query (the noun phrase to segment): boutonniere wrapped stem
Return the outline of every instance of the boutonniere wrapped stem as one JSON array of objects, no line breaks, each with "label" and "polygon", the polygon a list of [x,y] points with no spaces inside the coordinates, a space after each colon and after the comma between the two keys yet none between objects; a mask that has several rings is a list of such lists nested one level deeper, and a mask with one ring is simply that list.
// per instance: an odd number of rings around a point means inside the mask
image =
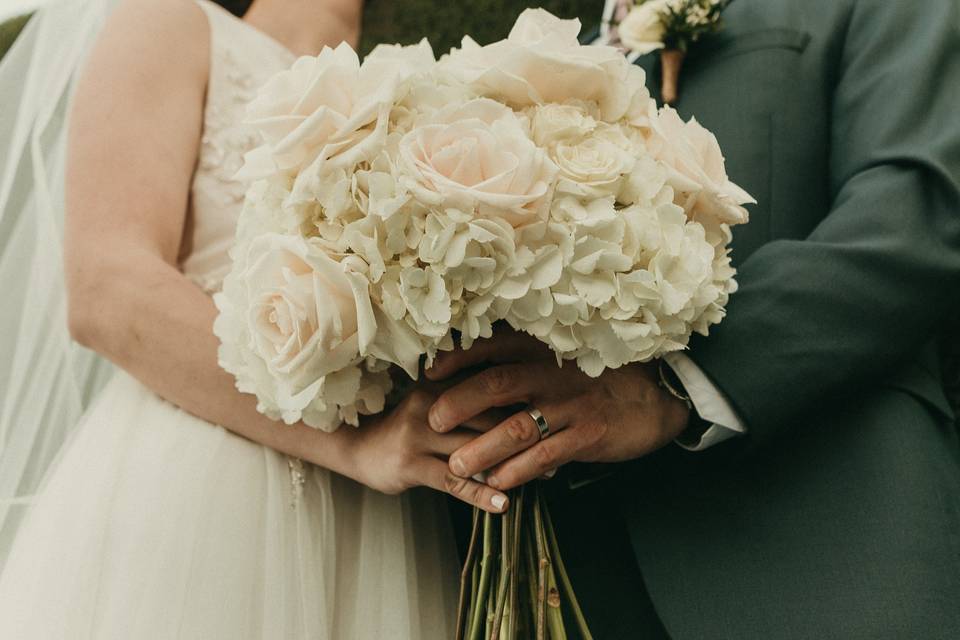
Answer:
[{"label": "boutonniere wrapped stem", "polygon": [[721,13],[732,0],[626,0],[633,5],[617,26],[620,43],[636,55],[644,55],[660,49],[662,82],[661,97],[666,104],[673,104],[678,98],[679,78],[685,57],[691,45],[697,42],[702,36],[719,30]]}]

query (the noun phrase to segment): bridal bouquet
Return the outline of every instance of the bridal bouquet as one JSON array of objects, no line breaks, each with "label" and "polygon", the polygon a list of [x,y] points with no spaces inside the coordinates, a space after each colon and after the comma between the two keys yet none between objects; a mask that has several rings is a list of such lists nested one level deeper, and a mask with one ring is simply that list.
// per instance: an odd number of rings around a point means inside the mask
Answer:
[{"label": "bridal bouquet", "polygon": [[239,390],[257,395],[259,410],[270,417],[329,430],[382,410],[392,385],[389,369],[400,368],[411,378],[440,351],[490,336],[498,320],[532,335],[590,375],[685,348],[692,331],[703,333],[722,319],[728,296],[736,287],[729,258],[730,226],[746,222],[748,194],[728,180],[717,140],[694,120],[685,123],[671,108],[657,109],[646,88],[644,73],[613,48],[580,46],[578,21],[559,19],[541,9],[524,11],[507,39],[483,47],[470,39],[437,61],[427,41],[413,46],[379,46],[361,62],[347,44],[298,61],[264,85],[249,107],[249,120],[263,144],[247,155],[242,175],[251,182],[232,251],[233,267],[215,300],[220,313],[214,328],[222,343],[219,363],[236,377]]}]

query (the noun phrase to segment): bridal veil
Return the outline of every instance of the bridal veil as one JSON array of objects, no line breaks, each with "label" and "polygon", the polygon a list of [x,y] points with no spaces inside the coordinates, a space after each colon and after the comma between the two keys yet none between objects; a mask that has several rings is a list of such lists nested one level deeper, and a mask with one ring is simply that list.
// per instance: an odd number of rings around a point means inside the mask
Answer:
[{"label": "bridal veil", "polygon": [[63,266],[64,169],[67,141],[67,113],[75,81],[87,53],[116,0],[55,0],[35,14],[0,64],[0,192],[0,418],[0,564],[2,568],[20,521],[88,402],[108,378],[110,363],[72,341],[68,331]]}]

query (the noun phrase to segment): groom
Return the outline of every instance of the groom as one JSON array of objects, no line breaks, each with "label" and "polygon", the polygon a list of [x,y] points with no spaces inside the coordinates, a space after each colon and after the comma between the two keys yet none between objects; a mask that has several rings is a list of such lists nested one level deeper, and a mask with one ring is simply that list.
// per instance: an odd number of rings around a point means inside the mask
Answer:
[{"label": "groom", "polygon": [[[442,431],[489,407],[520,404],[540,410],[551,430],[542,440],[533,418],[508,419],[453,455],[450,470],[464,477],[492,468],[489,482],[505,490],[561,468],[550,484],[558,534],[595,639],[711,638],[960,638],[960,445],[937,365],[934,338],[960,302],[960,9],[957,0],[735,0],[724,13],[724,30],[692,47],[681,75],[678,108],[684,118],[695,114],[718,138],[732,178],[758,199],[749,224],[736,230],[734,245],[741,289],[730,301],[727,319],[706,339],[693,339],[689,351],[660,364],[629,366],[590,380],[569,363],[561,369],[529,338],[505,332],[465,353],[446,354],[429,375],[439,379],[480,363],[488,368],[444,393],[432,408],[431,425]],[[656,55],[640,58],[652,89],[661,83]]]}]

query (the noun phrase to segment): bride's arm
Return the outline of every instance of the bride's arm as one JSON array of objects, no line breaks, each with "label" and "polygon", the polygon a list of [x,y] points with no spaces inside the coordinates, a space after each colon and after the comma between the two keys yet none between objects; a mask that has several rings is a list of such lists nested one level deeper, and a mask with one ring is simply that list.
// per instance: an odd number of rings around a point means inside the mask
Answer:
[{"label": "bride's arm", "polygon": [[[110,18],[80,80],[71,110],[67,167],[65,253],[70,328],[75,339],[110,359],[162,396],[191,413],[288,454],[309,459],[319,434],[300,424],[284,430],[256,412],[253,398],[235,391],[232,377],[217,366],[217,340],[210,329],[217,311],[209,297],[175,268],[183,236],[191,182],[200,143],[209,54],[209,35],[205,16],[193,2],[160,3],[135,0],[122,3]],[[325,438],[323,465],[343,472],[342,438]]]},{"label": "bride's arm", "polygon": [[217,311],[211,299],[175,268],[184,230],[191,182],[200,142],[209,53],[209,36],[205,15],[192,1],[126,0],[110,18],[79,83],[71,112],[67,178],[65,256],[71,333],[80,342],[104,355],[163,397],[187,411],[256,442],[347,475],[384,491],[399,491],[418,484],[428,484],[489,510],[495,493],[487,487],[450,477],[438,456],[453,452],[456,442],[431,439],[424,415],[430,401],[417,397],[397,411],[358,430],[344,428],[330,435],[302,425],[281,426],[256,412],[254,397],[236,391],[233,378],[217,365],[218,342],[211,329]]}]

